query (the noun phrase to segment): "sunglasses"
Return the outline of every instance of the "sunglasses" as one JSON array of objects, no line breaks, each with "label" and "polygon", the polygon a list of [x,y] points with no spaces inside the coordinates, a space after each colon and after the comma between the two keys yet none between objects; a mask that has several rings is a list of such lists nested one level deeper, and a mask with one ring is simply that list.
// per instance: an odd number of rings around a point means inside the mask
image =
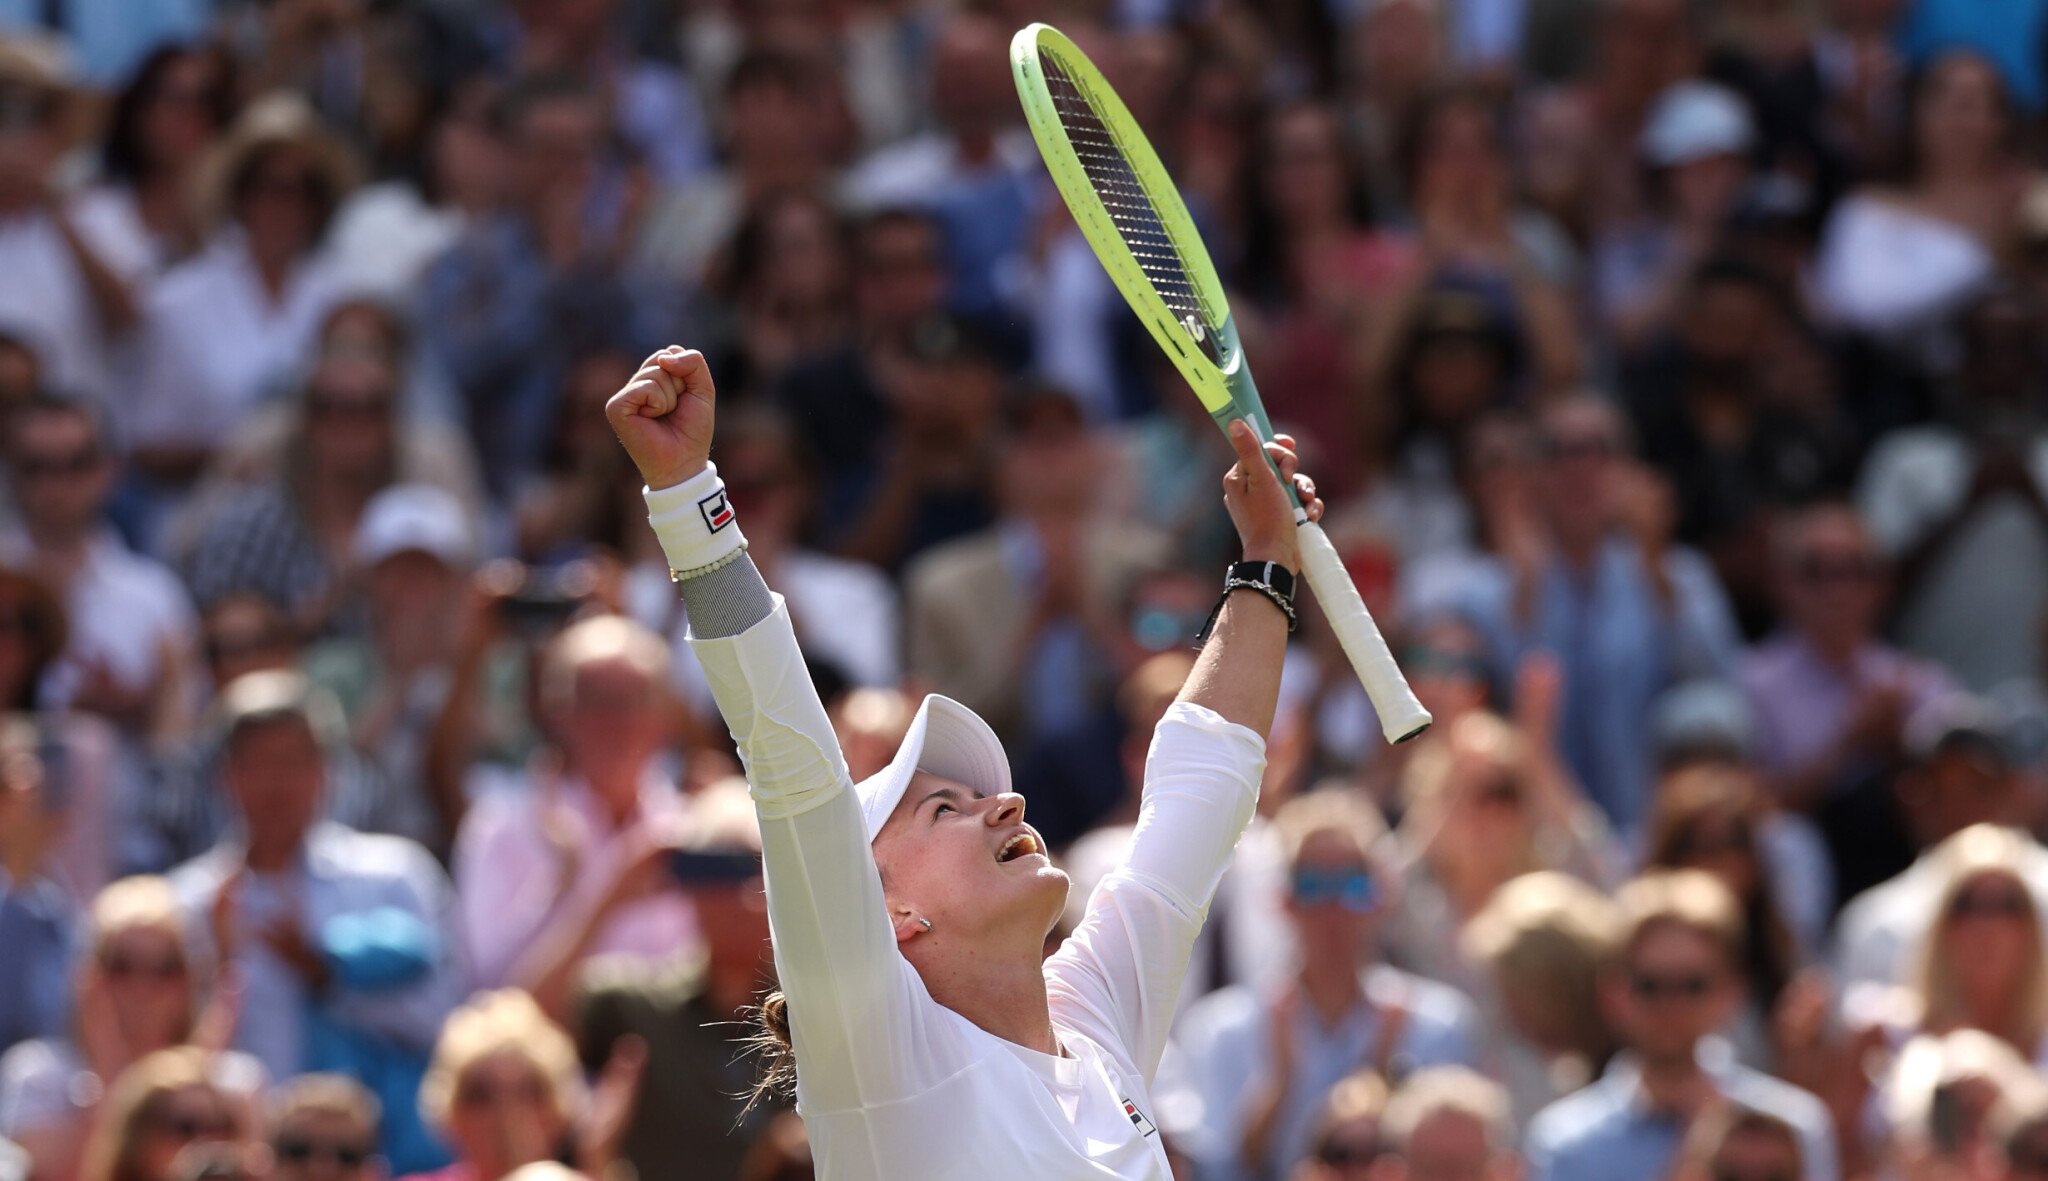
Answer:
[{"label": "sunglasses", "polygon": [[161,982],[168,982],[183,978],[186,973],[186,964],[177,956],[155,957],[141,957],[113,954],[101,957],[99,964],[102,972],[111,979],[128,980],[145,978]]},{"label": "sunglasses", "polygon": [[191,1141],[203,1138],[225,1138],[234,1131],[231,1122],[218,1116],[197,1114],[190,1112],[171,1111],[163,1114],[152,1121],[153,1128],[180,1140]]},{"label": "sunglasses", "polygon": [[1366,1143],[1348,1143],[1340,1141],[1325,1142],[1316,1149],[1316,1159],[1325,1164],[1336,1166],[1371,1163],[1380,1155],[1376,1144]]},{"label": "sunglasses", "polygon": [[539,1080],[527,1080],[522,1082],[502,1085],[491,1082],[466,1083],[459,1087],[455,1096],[455,1103],[462,1107],[485,1107],[508,1103],[537,1104],[545,1103],[548,1098],[548,1089]]},{"label": "sunglasses", "polygon": [[1428,676],[1457,677],[1485,682],[1490,672],[1486,658],[1477,654],[1415,644],[1406,650],[1402,664],[1410,676]]},{"label": "sunglasses", "polygon": [[1297,869],[1291,877],[1291,894],[1298,904],[1311,907],[1336,903],[1352,913],[1368,913],[1378,905],[1379,893],[1373,876],[1366,870],[1331,870]]},{"label": "sunglasses", "polygon": [[14,467],[20,478],[27,480],[37,480],[75,477],[89,474],[99,467],[102,457],[97,449],[85,449],[65,455],[21,456],[15,462]]},{"label": "sunglasses", "polygon": [[1629,988],[1634,996],[1644,1001],[1655,1001],[1669,998],[1676,999],[1699,1000],[1710,994],[1715,984],[1715,977],[1711,972],[1669,973],[1639,972],[1630,973]]},{"label": "sunglasses", "polygon": [[1967,891],[1957,896],[1949,906],[1948,917],[1959,919],[1976,918],[1994,918],[2015,919],[2027,917],[2031,912],[2030,900],[2019,890],[1997,890],[1993,891]]},{"label": "sunglasses", "polygon": [[299,1136],[285,1136],[278,1139],[274,1145],[275,1156],[280,1162],[302,1165],[316,1161],[329,1161],[347,1169],[357,1169],[364,1165],[370,1155],[369,1149],[355,1142],[325,1141]]}]

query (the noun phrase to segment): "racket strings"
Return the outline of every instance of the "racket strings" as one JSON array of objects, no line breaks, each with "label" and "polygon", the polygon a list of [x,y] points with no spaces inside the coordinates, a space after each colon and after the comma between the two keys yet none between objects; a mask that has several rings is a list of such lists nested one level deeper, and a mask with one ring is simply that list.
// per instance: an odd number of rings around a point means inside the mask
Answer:
[{"label": "racket strings", "polygon": [[1207,330],[1215,327],[1187,271],[1179,249],[1163,223],[1151,197],[1091,101],[1053,54],[1040,50],[1041,67],[1062,126],[1089,181],[1125,245],[1163,302],[1179,321],[1194,316]]}]

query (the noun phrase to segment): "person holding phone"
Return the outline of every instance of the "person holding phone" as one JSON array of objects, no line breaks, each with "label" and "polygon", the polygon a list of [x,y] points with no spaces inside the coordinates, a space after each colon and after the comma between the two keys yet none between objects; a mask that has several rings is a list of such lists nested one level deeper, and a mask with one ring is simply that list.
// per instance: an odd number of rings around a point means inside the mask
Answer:
[{"label": "person holding phone", "polygon": [[1151,1091],[1196,934],[1237,839],[1254,812],[1293,608],[1290,591],[1300,561],[1293,510],[1280,479],[1293,480],[1312,521],[1323,509],[1285,437],[1263,447],[1247,424],[1233,426],[1237,464],[1224,478],[1224,500],[1243,544],[1193,673],[1155,732],[1137,828],[1128,854],[1095,890],[1078,930],[1048,959],[1044,940],[1064,910],[1069,882],[1030,823],[995,732],[967,708],[936,694],[923,700],[892,763],[856,786],[804,665],[786,612],[746,555],[736,516],[710,457],[717,394],[702,354],[674,346],[653,355],[607,406],[607,417],[647,482],[650,516],[690,611],[691,644],[737,743],[761,823],[769,918],[781,991],[763,1002],[764,1036],[786,1052],[821,1177],[833,1179],[1104,1177],[1166,1181],[1170,1174]]},{"label": "person holding phone", "polygon": [[731,1031],[774,985],[759,827],[743,781],[733,779],[710,785],[694,797],[688,837],[668,858],[667,873],[693,907],[701,935],[702,954],[683,953],[655,959],[636,956],[602,956],[585,966],[574,1008],[573,1028],[586,1069],[597,1072],[626,1038],[645,1044],[649,1062],[623,1141],[623,1154],[643,1178],[663,1176],[680,1162],[691,1162],[695,1175],[716,1179],[739,1175],[748,1148],[782,1107],[780,1103],[751,1104],[745,1099],[757,1078],[753,1058],[735,1055]]}]

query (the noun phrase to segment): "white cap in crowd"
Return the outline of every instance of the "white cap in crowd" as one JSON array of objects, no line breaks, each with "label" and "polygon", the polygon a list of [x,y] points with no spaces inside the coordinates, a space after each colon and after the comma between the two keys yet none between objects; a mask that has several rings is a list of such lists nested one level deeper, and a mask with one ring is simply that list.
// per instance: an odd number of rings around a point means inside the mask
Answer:
[{"label": "white cap in crowd", "polygon": [[429,484],[397,484],[377,494],[365,509],[353,543],[354,558],[366,568],[403,552],[425,552],[451,567],[465,568],[475,561],[475,542],[468,516],[459,501],[447,490]]}]

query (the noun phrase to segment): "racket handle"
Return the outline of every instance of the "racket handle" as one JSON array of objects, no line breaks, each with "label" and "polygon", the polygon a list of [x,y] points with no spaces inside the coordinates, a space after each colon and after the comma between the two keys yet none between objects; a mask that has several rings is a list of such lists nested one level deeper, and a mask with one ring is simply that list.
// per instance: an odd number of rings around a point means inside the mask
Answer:
[{"label": "racket handle", "polygon": [[1370,699],[1389,743],[1398,743],[1417,736],[1430,725],[1433,718],[1414,695],[1334,547],[1320,525],[1302,519],[1297,529],[1304,575]]}]

